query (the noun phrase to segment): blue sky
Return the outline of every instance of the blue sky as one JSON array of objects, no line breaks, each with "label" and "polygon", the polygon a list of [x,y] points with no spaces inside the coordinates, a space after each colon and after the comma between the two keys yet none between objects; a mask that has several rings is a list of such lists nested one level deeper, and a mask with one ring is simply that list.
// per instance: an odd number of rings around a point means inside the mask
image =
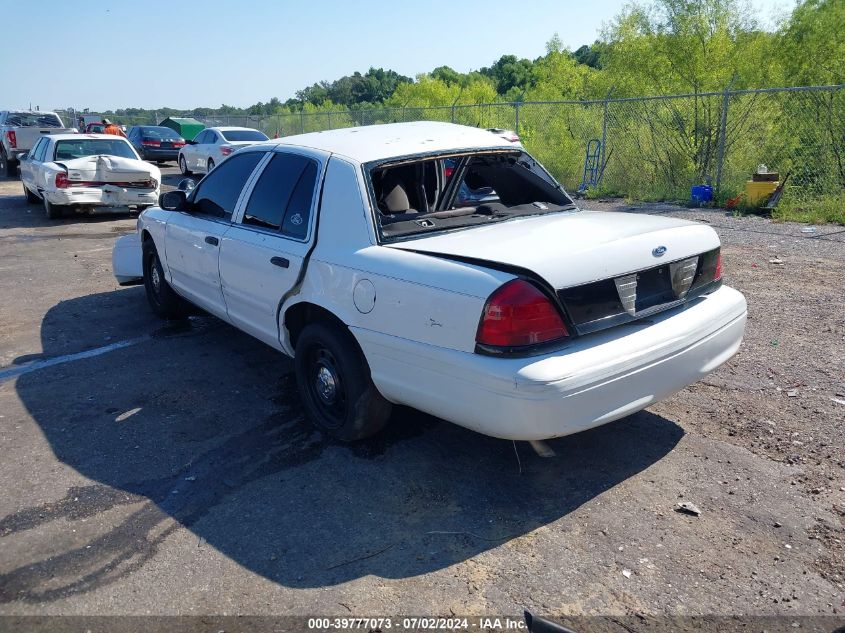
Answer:
[{"label": "blue sky", "polygon": [[[391,68],[409,77],[445,64],[463,72],[491,64],[504,53],[532,59],[544,53],[546,43],[556,31],[570,49],[595,40],[604,24],[618,14],[624,3],[620,0],[430,0],[415,2],[371,0],[343,2],[334,0],[242,0],[238,2],[218,0],[84,0],[23,0],[4,8],[4,60],[0,66],[0,85],[4,86],[1,108],[39,105],[43,109],[71,107],[93,111],[131,106],[189,108],[197,106],[216,107],[223,103],[242,107],[277,96],[284,101],[301,87],[373,67]],[[763,25],[773,24],[768,16],[788,14],[795,0],[751,0]]]}]

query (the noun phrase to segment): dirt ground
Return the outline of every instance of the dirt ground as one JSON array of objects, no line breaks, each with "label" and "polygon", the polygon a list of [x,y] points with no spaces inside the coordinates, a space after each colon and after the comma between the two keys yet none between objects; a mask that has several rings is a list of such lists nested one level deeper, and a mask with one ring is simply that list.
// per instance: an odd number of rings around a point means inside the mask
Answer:
[{"label": "dirt ground", "polygon": [[[0,581],[0,614],[272,615],[520,614],[524,608],[552,616],[753,615],[845,615],[845,439],[845,228],[830,226],[803,233],[802,226],[664,205],[632,208],[618,201],[584,203],[584,207],[670,214],[709,222],[722,236],[726,283],[744,292],[750,305],[746,339],[738,355],[705,380],[648,410],[589,432],[549,442],[556,456],[542,458],[527,444],[491,439],[409,410],[397,410],[387,433],[353,447],[330,442],[305,423],[293,386],[290,361],[214,318],[196,317],[186,324],[164,325],[148,311],[142,287],[119,288],[111,275],[110,254],[115,237],[134,230],[135,220],[124,216],[46,220],[42,207],[25,204],[19,181],[0,183]],[[701,508],[698,518],[673,510],[683,500]]]}]

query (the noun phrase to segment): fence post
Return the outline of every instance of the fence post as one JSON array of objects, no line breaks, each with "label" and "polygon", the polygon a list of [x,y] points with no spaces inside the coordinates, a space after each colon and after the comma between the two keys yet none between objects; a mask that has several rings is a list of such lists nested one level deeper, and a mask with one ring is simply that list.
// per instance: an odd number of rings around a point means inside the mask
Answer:
[{"label": "fence post", "polygon": [[607,140],[607,128],[609,105],[610,98],[614,88],[611,88],[606,95],[603,105],[603,112],[602,133],[601,144],[599,150],[599,167],[603,174],[603,169],[605,152],[605,148]]},{"label": "fence post", "polygon": [[730,98],[730,83],[725,89],[723,95],[723,99],[718,138],[717,157],[717,165],[715,189],[715,198],[718,199],[720,194],[724,158],[726,142],[726,134],[727,116]]},{"label": "fence post", "polygon": [[515,113],[515,132],[518,137],[520,134],[520,112],[521,102],[517,101],[514,105]]},{"label": "fence post", "polygon": [[302,109],[300,112],[300,123],[301,133],[304,133],[304,112]]},{"label": "fence post", "polygon": [[332,112],[330,111],[328,111],[328,129],[333,129],[332,126]]}]

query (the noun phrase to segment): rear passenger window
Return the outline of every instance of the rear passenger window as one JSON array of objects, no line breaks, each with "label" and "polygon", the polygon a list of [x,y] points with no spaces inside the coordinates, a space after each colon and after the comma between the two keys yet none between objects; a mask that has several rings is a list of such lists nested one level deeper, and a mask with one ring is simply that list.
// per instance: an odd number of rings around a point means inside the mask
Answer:
[{"label": "rear passenger window", "polygon": [[318,169],[317,162],[302,156],[293,154],[277,153],[267,165],[256,183],[245,211],[242,223],[272,230],[281,230],[286,235],[299,239],[306,237]]},{"label": "rear passenger window", "polygon": [[265,156],[265,152],[246,152],[248,153],[234,155],[217,167],[204,178],[197,187],[193,200],[195,212],[205,215],[230,220],[241,191],[260,160]]}]

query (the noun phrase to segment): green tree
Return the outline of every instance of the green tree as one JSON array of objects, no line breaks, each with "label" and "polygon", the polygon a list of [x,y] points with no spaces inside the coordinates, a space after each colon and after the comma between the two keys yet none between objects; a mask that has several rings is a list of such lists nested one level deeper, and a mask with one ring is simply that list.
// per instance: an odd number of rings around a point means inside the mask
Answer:
[{"label": "green tree", "polygon": [[786,81],[793,85],[828,85],[845,83],[845,3],[841,0],[805,0],[795,8],[789,19],[781,28],[777,50],[784,69]]}]

